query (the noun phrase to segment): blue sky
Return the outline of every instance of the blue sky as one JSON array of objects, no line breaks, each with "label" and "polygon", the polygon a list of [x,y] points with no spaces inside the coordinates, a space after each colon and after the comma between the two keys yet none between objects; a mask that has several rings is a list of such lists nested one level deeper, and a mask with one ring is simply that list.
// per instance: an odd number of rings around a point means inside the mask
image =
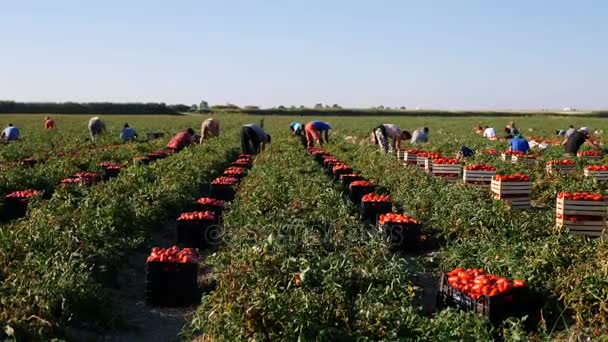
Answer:
[{"label": "blue sky", "polygon": [[336,103],[347,107],[392,106],[453,109],[522,109],[574,107],[590,109],[608,108],[607,84],[608,80],[608,1],[522,1],[463,0],[459,1],[345,1],[289,0],[211,1],[66,1],[2,1],[0,13],[0,98],[24,101],[146,101],[192,104],[204,99],[213,104],[231,103],[262,106],[331,104]]}]

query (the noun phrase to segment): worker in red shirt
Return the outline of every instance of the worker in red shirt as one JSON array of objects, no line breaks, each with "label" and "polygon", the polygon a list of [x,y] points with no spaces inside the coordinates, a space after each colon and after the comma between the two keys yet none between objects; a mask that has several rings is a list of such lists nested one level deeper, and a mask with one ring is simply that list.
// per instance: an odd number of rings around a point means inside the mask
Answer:
[{"label": "worker in red shirt", "polygon": [[188,128],[187,130],[180,132],[173,137],[167,145],[167,148],[171,149],[175,151],[179,151],[188,146],[194,143],[194,136],[195,132],[192,128]]},{"label": "worker in red shirt", "polygon": [[44,123],[45,129],[50,130],[55,128],[55,121],[49,117],[47,117],[49,116],[45,117],[45,121]]}]

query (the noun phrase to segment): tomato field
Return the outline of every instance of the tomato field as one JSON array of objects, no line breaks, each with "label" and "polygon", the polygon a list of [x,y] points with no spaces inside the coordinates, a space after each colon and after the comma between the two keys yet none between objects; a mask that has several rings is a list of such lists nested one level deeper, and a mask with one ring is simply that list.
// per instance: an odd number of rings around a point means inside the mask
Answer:
[{"label": "tomato field", "polygon": [[[0,228],[0,338],[22,340],[75,339],[74,331],[93,332],[100,340],[109,332],[128,330],[128,315],[113,298],[123,267],[134,253],[150,254],[147,260],[197,263],[202,297],[190,311],[174,338],[208,340],[487,340],[501,336],[508,340],[602,338],[608,335],[608,240],[605,235],[591,237],[575,234],[556,224],[556,220],[576,221],[566,205],[603,201],[608,184],[585,174],[606,171],[600,166],[608,161],[564,156],[562,147],[553,145],[530,162],[503,160],[500,153],[508,148],[508,142],[487,140],[471,131],[479,123],[501,128],[513,119],[508,117],[324,117],[334,127],[322,151],[342,164],[331,166],[331,174],[289,131],[289,122],[314,119],[300,116],[261,116],[219,113],[221,136],[144,164],[137,158],[162,149],[174,134],[190,126],[198,131],[204,116],[104,116],[108,130],[99,140],[91,141],[87,128],[88,116],[70,115],[56,116],[57,129],[45,132],[41,115],[1,115],[2,124],[11,122],[21,129],[22,140],[0,147],[0,193],[5,200],[2,213],[8,212],[6,196],[17,191],[39,190],[11,195],[28,198],[25,217],[5,219]],[[493,322],[473,312],[435,304],[441,278],[477,299],[485,284],[492,295],[525,286],[537,307],[522,317]],[[176,230],[176,221],[215,220],[215,214],[196,205],[217,206],[215,199],[202,199],[221,186],[237,184],[236,193],[221,216],[219,236],[197,252],[154,244],[153,235]],[[433,159],[435,169],[449,170],[435,175],[386,153],[369,143],[369,132],[380,123],[395,123],[408,130],[429,126],[429,142],[413,146],[405,141],[402,147],[440,153],[444,158]],[[608,132],[608,123],[598,118],[531,115],[514,119],[526,138],[534,136],[554,140],[554,130],[574,125]],[[417,227],[415,248],[402,250],[364,218],[364,203],[389,201],[392,209],[381,216],[380,225],[395,223]],[[241,125],[261,122],[273,141],[266,150],[254,157],[248,171],[245,163],[231,163],[239,158]],[[164,138],[122,144],[118,136],[125,120],[144,138],[146,132],[163,131]],[[518,210],[508,204],[521,193],[510,192],[509,183],[526,183],[532,209]],[[359,205],[339,181],[341,172],[357,186],[372,187],[375,195],[359,194]],[[452,168],[460,162],[452,159],[463,145],[478,152],[464,161],[462,170]],[[65,179],[86,179],[84,172],[93,172],[92,181],[74,185]],[[468,172],[472,185],[462,183]],[[600,133],[598,141],[608,142]]]}]

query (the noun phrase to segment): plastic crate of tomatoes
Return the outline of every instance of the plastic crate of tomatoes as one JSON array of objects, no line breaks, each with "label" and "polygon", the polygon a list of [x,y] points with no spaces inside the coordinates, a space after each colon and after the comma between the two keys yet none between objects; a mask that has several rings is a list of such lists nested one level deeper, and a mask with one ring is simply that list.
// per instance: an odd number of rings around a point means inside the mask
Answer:
[{"label": "plastic crate of tomatoes", "polygon": [[335,181],[339,181],[342,174],[352,174],[353,170],[349,165],[342,163],[333,166],[332,170],[334,178]]},{"label": "plastic crate of tomatoes", "polygon": [[363,220],[373,225],[376,225],[379,219],[380,215],[392,212],[392,207],[393,203],[390,195],[382,195],[374,193],[368,193],[361,198],[361,203],[360,208],[361,212],[361,216]]},{"label": "plastic crate of tomatoes", "polygon": [[458,268],[450,272],[442,274],[440,282],[437,300],[438,307],[457,307],[467,311],[471,311],[488,318],[490,322],[497,324],[509,317],[522,317],[528,315],[534,315],[539,307],[538,298],[532,296],[524,281],[520,280],[512,280],[487,273],[482,269],[470,269]]},{"label": "plastic crate of tomatoes", "polygon": [[464,166],[463,171],[463,179],[464,183],[474,185],[480,186],[486,188],[490,188],[492,177],[496,175],[496,169],[494,166],[486,164],[473,164]]},{"label": "plastic crate of tomatoes", "polygon": [[599,151],[579,151],[577,154],[578,157],[584,160],[590,161],[594,161],[601,160],[603,156],[601,152]]},{"label": "plastic crate of tomatoes", "polygon": [[2,204],[2,220],[11,220],[20,218],[25,217],[27,212],[28,204],[31,198],[41,196],[43,191],[37,190],[23,190],[21,191],[17,191],[7,194],[4,198]]},{"label": "plastic crate of tomatoes", "polygon": [[590,178],[592,178],[598,181],[608,181],[608,165],[590,165],[585,167],[584,172],[584,176]]},{"label": "plastic crate of tomatoes", "polygon": [[229,166],[229,167],[225,169],[222,176],[225,177],[230,177],[237,178],[239,181],[247,175],[247,169],[243,167],[241,167]]},{"label": "plastic crate of tomatoes", "polygon": [[551,174],[571,174],[576,172],[576,164],[574,160],[564,159],[562,160],[551,160],[546,163],[546,171]]},{"label": "plastic crate of tomatoes", "polygon": [[390,244],[395,247],[400,247],[413,246],[417,243],[420,232],[420,225],[419,221],[407,215],[393,213],[392,212],[379,215],[378,224],[378,229],[387,236]]},{"label": "plastic crate of tomatoes", "polygon": [[196,211],[183,213],[177,218],[177,244],[187,247],[202,248],[213,242],[217,239],[215,232],[217,232],[216,217],[211,211]]},{"label": "plastic crate of tomatoes", "polygon": [[232,177],[218,177],[212,181],[210,185],[210,189],[211,197],[222,200],[227,201],[233,201],[236,194],[236,187],[239,179]]},{"label": "plastic crate of tomatoes", "polygon": [[143,156],[139,157],[135,157],[133,158],[133,162],[137,165],[146,165],[150,164],[152,160],[148,157],[146,156]]},{"label": "plastic crate of tomatoes", "polygon": [[350,173],[346,174],[342,174],[339,176],[339,180],[342,185],[347,188],[349,187],[352,182],[360,180],[364,180],[364,176],[363,178],[360,174],[354,173]]},{"label": "plastic crate of tomatoes", "polygon": [[333,170],[334,166],[345,164],[333,157],[329,157],[331,158],[326,158],[324,162],[325,171],[329,176],[333,176]]},{"label": "plastic crate of tomatoes", "polygon": [[181,249],[176,246],[169,248],[153,248],[146,262],[146,274],[145,297],[146,303],[153,306],[176,307],[180,307],[194,305],[200,301],[201,293],[199,289],[197,280],[198,276],[198,265],[200,258],[197,250],[193,248],[187,248]]},{"label": "plastic crate of tomatoes", "polygon": [[209,211],[213,213],[216,217],[216,222],[222,216],[226,205],[225,201],[213,198],[207,197],[202,197],[197,199],[194,203],[197,211]]},{"label": "plastic crate of tomatoes", "polygon": [[103,169],[104,173],[104,177],[102,177],[106,180],[117,177],[122,169],[122,165],[117,163],[109,162],[103,162],[98,165]]},{"label": "plastic crate of tomatoes", "polygon": [[374,192],[375,186],[372,182],[365,180],[358,180],[350,183],[349,188],[349,198],[353,203],[357,204],[361,203],[361,200],[364,195]]},{"label": "plastic crate of tomatoes", "polygon": [[570,231],[577,234],[592,236],[600,236],[607,226],[606,220],[608,208],[608,204],[602,194],[585,192],[576,192],[572,193],[562,192],[557,195],[556,212],[556,225],[559,227],[566,227]]},{"label": "plastic crate of tomatoes", "polygon": [[531,206],[531,187],[532,185],[529,176],[518,173],[517,174],[507,175],[501,175],[499,174],[493,177],[491,183],[491,190],[493,193],[495,199],[499,199],[504,201],[510,203],[511,207],[521,209],[529,209]]}]

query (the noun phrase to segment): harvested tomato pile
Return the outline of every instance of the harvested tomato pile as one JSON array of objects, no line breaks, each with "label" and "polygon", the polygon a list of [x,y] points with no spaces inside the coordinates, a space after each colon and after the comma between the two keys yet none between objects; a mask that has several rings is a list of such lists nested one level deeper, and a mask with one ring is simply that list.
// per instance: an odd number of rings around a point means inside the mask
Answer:
[{"label": "harvested tomato pile", "polygon": [[352,182],[349,184],[353,187],[367,187],[375,185],[371,182],[367,180],[359,180],[357,181]]},{"label": "harvested tomato pile", "polygon": [[495,149],[486,149],[484,152],[484,153],[489,155],[493,155],[497,154],[497,150]]},{"label": "harvested tomato pile", "polygon": [[109,162],[102,162],[98,165],[101,167],[105,169],[114,170],[121,169],[122,167],[122,165],[117,163]]},{"label": "harvested tomato pile", "polygon": [[436,164],[459,164],[460,162],[456,159],[444,157],[434,157],[436,158],[432,158],[432,162]]},{"label": "harvested tomato pile", "polygon": [[496,175],[494,179],[498,181],[507,182],[526,182],[530,181],[530,177],[524,174],[518,173],[510,175],[502,175],[500,174]]},{"label": "harvested tomato pile", "polygon": [[441,154],[438,152],[433,152],[419,151],[417,154],[418,157],[425,157],[430,159],[441,158]]},{"label": "harvested tomato pile", "polygon": [[219,177],[215,179],[214,179],[211,184],[231,185],[235,185],[238,181],[238,179],[237,178],[229,177]]},{"label": "harvested tomato pile", "polygon": [[582,192],[577,192],[571,193],[565,192],[561,192],[557,195],[559,199],[563,199],[577,201],[604,201],[604,196],[600,194],[596,193]]},{"label": "harvested tomato pile", "polygon": [[200,257],[196,249],[192,248],[185,248],[181,249],[177,246],[173,246],[169,248],[162,248],[156,247],[152,248],[151,254],[147,258],[146,262],[162,262],[185,263],[199,263]]},{"label": "harvested tomato pile", "polygon": [[408,149],[405,149],[404,152],[411,154],[417,154],[421,152],[425,152],[423,150],[412,148]]},{"label": "harvested tomato pile", "polygon": [[229,176],[241,176],[243,175],[247,172],[245,168],[241,167],[237,167],[233,166],[226,169],[223,174]]},{"label": "harvested tomato pile", "polygon": [[582,156],[601,156],[602,154],[601,152],[597,151],[581,151],[577,153],[579,154],[577,155]]},{"label": "harvested tomato pile", "polygon": [[349,170],[352,171],[352,168],[349,166],[343,163],[339,163],[339,164],[333,166],[333,169],[332,169],[334,173],[341,171]]},{"label": "harvested tomato pile", "polygon": [[222,207],[225,205],[225,201],[207,197],[203,197],[196,200],[196,203],[203,205],[207,205],[214,206]]},{"label": "harvested tomato pile", "polygon": [[488,164],[473,164],[464,166],[465,171],[466,170],[477,171],[494,171],[497,169],[493,166]]},{"label": "harvested tomato pile", "polygon": [[590,171],[608,171],[608,165],[588,165],[590,166],[587,166],[584,168]]},{"label": "harvested tomato pile", "polygon": [[5,196],[5,198],[25,199],[37,196],[43,193],[39,190],[23,190],[21,191],[15,191]]},{"label": "harvested tomato pile", "polygon": [[563,159],[565,160],[551,160],[547,162],[547,165],[575,165],[575,161],[567,159]]},{"label": "harvested tomato pile", "polygon": [[507,278],[485,273],[484,269],[471,269],[458,268],[447,273],[448,278],[448,282],[452,287],[474,299],[477,299],[485,295],[490,296],[494,296],[498,294],[505,293],[513,288],[524,287],[526,283],[522,280],[517,280],[509,281]]},{"label": "harvested tomato pile", "polygon": [[393,213],[388,213],[386,214],[381,214],[379,218],[379,223],[382,224],[393,223],[414,224],[418,224],[420,223],[416,220],[406,215],[399,214]]},{"label": "harvested tomato pile", "polygon": [[383,195],[372,193],[370,193],[363,196],[362,199],[363,202],[390,202],[391,200],[391,196],[389,195]]},{"label": "harvested tomato pile", "polygon": [[178,220],[190,221],[215,220],[215,215],[210,211],[196,211],[194,212],[187,212],[183,213],[179,216]]}]

